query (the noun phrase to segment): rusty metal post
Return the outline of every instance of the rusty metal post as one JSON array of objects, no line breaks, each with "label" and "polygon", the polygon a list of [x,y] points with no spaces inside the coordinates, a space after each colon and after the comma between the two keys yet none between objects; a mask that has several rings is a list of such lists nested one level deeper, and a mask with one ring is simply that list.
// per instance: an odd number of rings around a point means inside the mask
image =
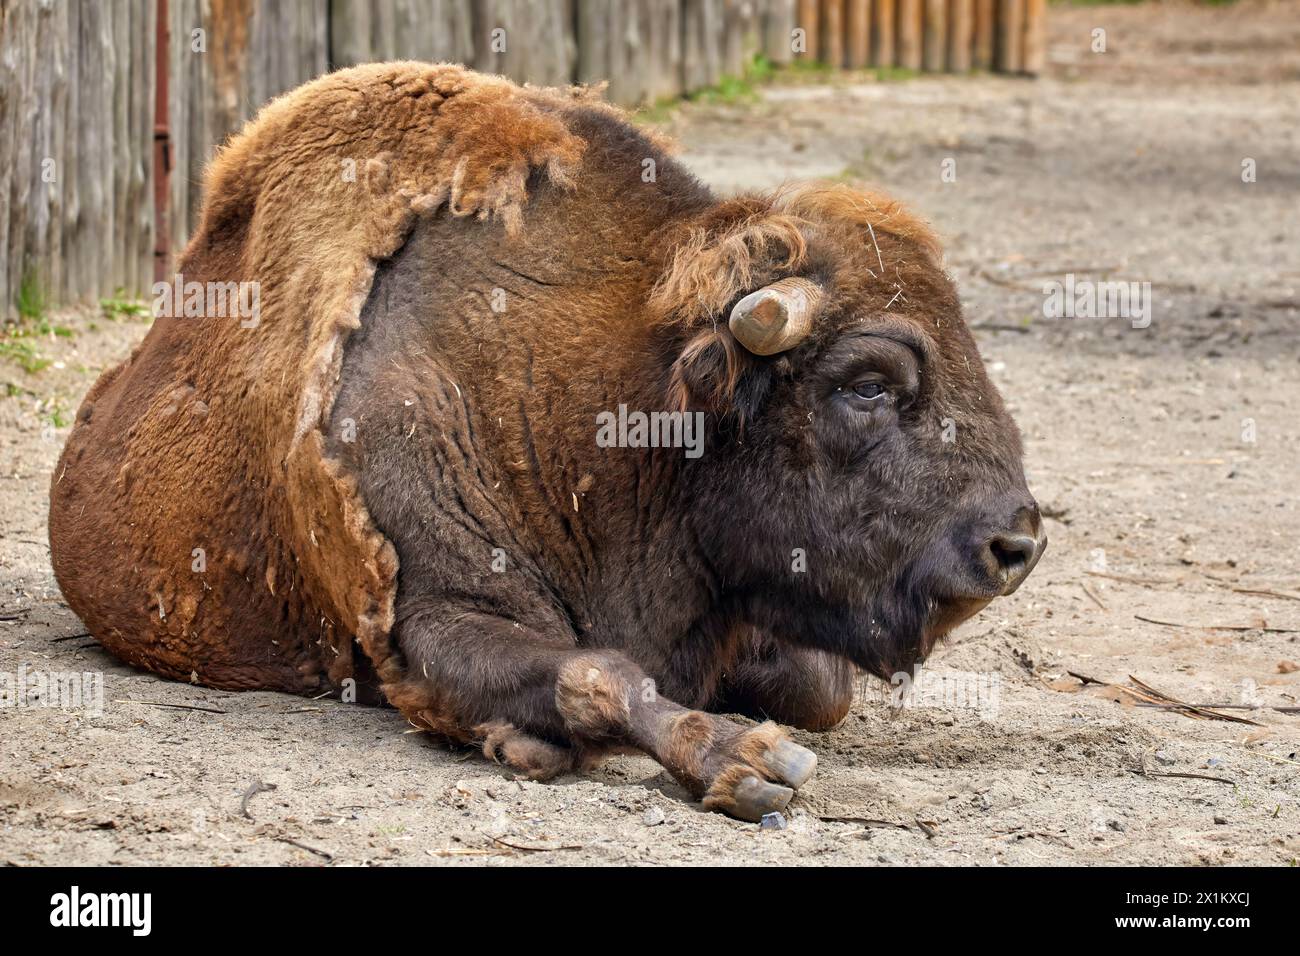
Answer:
[{"label": "rusty metal post", "polygon": [[168,0],[156,0],[156,15],[154,151],[154,210],[155,232],[154,259],[154,281],[167,281],[170,270],[171,237],[169,199],[170,194],[171,154],[169,119],[169,80],[170,42]]}]

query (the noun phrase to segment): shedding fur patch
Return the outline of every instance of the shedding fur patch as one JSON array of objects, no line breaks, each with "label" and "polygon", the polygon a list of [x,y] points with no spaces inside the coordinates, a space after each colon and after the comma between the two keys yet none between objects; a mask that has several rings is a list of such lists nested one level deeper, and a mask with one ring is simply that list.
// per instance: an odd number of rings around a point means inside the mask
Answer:
[{"label": "shedding fur patch", "polygon": [[676,775],[698,781],[703,780],[705,764],[715,740],[714,730],[717,718],[698,711],[687,711],[673,718],[666,729],[662,744],[662,751],[658,755],[664,765],[670,768]]},{"label": "shedding fur patch", "polygon": [[708,218],[678,238],[668,265],[650,295],[650,306],[666,321],[693,324],[715,319],[738,298],[780,277],[795,275],[807,264],[809,242],[820,232],[862,231],[864,241],[873,233],[889,234],[916,244],[937,263],[941,258],[941,246],[929,226],[898,200],[842,184],[813,184],[780,190],[763,196],[740,197],[718,205]]},{"label": "shedding fur patch", "polygon": [[597,739],[622,736],[627,730],[630,718],[630,702],[631,688],[622,677],[612,672],[612,661],[603,655],[591,655],[577,658],[565,664],[558,673],[556,684],[556,706],[571,731],[581,737]]},{"label": "shedding fur patch", "polygon": [[651,294],[650,306],[668,319],[681,322],[718,316],[734,299],[761,284],[774,272],[791,272],[803,265],[807,250],[803,222],[773,210],[770,203],[753,197],[721,204],[711,218],[716,221],[693,227],[676,247],[669,264]]}]

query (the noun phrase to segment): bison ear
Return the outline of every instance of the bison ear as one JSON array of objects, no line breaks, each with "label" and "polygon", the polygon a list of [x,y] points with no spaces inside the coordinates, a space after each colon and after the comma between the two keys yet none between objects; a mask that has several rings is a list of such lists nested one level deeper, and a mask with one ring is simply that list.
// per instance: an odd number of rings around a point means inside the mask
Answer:
[{"label": "bison ear", "polygon": [[701,332],[686,343],[673,366],[670,385],[670,403],[681,411],[701,407],[721,415],[733,414],[742,422],[755,415],[771,384],[771,367],[755,357],[772,357],[797,346],[811,333],[813,318],[826,296],[820,284],[801,277],[786,277],[746,295],[733,305],[726,330],[715,328]]},{"label": "bison ear", "polygon": [[741,423],[753,417],[767,392],[769,373],[742,347],[727,329],[712,329],[698,333],[686,343],[671,369],[669,387],[669,406],[677,411],[705,410],[720,416],[734,415]]}]

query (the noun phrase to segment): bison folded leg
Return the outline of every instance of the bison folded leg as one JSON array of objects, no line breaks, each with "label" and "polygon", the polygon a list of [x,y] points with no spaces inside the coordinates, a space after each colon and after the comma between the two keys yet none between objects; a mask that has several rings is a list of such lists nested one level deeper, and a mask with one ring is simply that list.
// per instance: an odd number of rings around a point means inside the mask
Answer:
[{"label": "bison folded leg", "polygon": [[783,729],[770,722],[750,728],[711,714],[686,708],[658,695],[646,674],[617,652],[576,652],[560,669],[556,686],[556,705],[570,730],[578,739],[632,745],[653,757],[708,808],[756,822],[765,814],[782,810],[815,770],[816,758],[812,752],[791,742]]},{"label": "bison folded leg", "polygon": [[708,707],[709,711],[741,714],[759,719],[771,719],[806,730],[820,731],[829,730],[845,718],[852,704],[854,668],[849,661],[820,650],[798,646],[756,634],[744,642],[736,661],[726,672]]},{"label": "bison folded leg", "polygon": [[482,752],[487,759],[505,765],[534,780],[547,781],[573,769],[578,761],[580,752],[572,748],[556,745],[525,732],[504,721],[494,721],[474,727],[474,736],[482,738]]},{"label": "bison folded leg", "polygon": [[402,621],[400,642],[409,667],[406,679],[384,689],[389,699],[416,726],[482,746],[485,755],[540,780],[556,776],[603,752],[632,748],[652,756],[707,807],[750,821],[784,807],[815,770],[816,756],[794,743],[772,722],[750,728],[709,713],[688,709],[657,694],[654,682],[633,662],[619,651],[574,649],[501,618],[475,612],[424,612]]}]

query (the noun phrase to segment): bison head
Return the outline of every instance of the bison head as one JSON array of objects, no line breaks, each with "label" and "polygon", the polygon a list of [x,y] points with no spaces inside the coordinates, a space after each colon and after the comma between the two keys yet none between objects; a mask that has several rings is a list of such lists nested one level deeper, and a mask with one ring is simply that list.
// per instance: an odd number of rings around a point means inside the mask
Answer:
[{"label": "bison head", "polygon": [[788,197],[702,232],[681,248],[656,293],[713,308],[729,321],[684,328],[670,386],[682,406],[706,409],[717,417],[713,464],[699,463],[692,486],[705,540],[740,619],[772,633],[839,653],[885,679],[924,658],[940,638],[996,597],[1016,590],[1033,568],[1046,546],[1038,508],[1025,483],[1019,432],[986,373],[933,236],[895,202],[842,188],[821,188]]}]

